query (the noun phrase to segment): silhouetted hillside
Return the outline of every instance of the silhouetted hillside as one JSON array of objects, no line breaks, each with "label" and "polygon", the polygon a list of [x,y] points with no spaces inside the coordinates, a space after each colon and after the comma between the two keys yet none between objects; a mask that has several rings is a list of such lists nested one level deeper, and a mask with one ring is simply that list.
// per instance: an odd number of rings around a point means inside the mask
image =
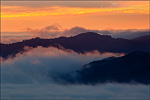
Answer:
[{"label": "silhouetted hillside", "polygon": [[140,43],[144,45],[145,43],[145,45],[148,44],[147,46],[150,46],[150,35],[144,35],[146,36],[142,36],[137,38],[135,38],[131,40],[139,43]]},{"label": "silhouetted hillside", "polygon": [[4,58],[6,58],[10,56],[14,56],[18,53],[21,53],[25,51],[29,51],[27,50],[26,50],[23,48],[27,46],[28,47],[35,48],[39,46],[46,47],[52,46],[55,47],[59,48],[58,44],[57,44],[53,42],[49,39],[45,39],[35,38],[34,39],[26,40],[22,40],[24,41],[10,44],[0,44],[1,50],[1,56]]},{"label": "silhouetted hillside", "polygon": [[150,35],[144,35],[146,36],[141,36],[133,39],[131,40],[138,41],[149,41],[150,43]]},{"label": "silhouetted hillside", "polygon": [[142,84],[150,84],[150,53],[147,53],[139,51],[135,51],[133,52],[128,54],[124,56],[115,58],[116,57],[112,57],[97,61],[94,61],[88,64],[84,65],[82,69],[78,71],[65,74],[59,74],[51,76],[57,83],[57,80],[60,84],[60,79],[62,83],[69,84],[93,84],[93,85],[105,83],[110,83],[114,82],[117,83],[121,83]]},{"label": "silhouetted hillside", "polygon": [[51,39],[43,39],[37,38],[21,41],[23,42],[19,42],[10,44],[0,44],[1,50],[1,56],[4,58],[6,58],[11,55],[12,56],[16,56],[14,55],[20,52],[24,52],[25,51],[24,48],[26,46],[30,47],[35,48],[38,46],[47,47],[51,46],[55,47],[60,48],[60,46],[64,47],[66,49],[71,49],[79,53],[82,53],[90,51],[97,50],[101,52],[108,52],[123,53],[127,53],[136,50],[146,51],[150,51],[150,47],[147,45],[149,45],[149,41],[145,41],[145,42],[134,39],[130,40],[119,38],[116,39],[111,37],[112,36],[104,35],[100,35],[96,33],[90,32],[86,32],[88,33],[84,33],[71,37],[63,37]]},{"label": "silhouetted hillside", "polygon": [[150,83],[150,53],[147,53],[139,51],[135,51],[133,52],[128,54],[122,57],[106,59],[98,61],[94,61],[84,66],[82,70],[78,71],[78,74],[80,74],[80,76],[77,80],[79,81],[77,82],[88,84],[93,84],[109,82],[129,83],[135,82],[139,83],[148,84]]}]

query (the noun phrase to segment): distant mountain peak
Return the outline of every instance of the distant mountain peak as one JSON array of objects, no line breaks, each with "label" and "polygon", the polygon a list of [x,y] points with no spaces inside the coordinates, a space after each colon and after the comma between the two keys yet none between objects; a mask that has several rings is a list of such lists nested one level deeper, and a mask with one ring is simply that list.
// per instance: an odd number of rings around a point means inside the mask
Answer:
[{"label": "distant mountain peak", "polygon": [[36,37],[34,38],[31,39],[37,40],[42,38],[39,37]]},{"label": "distant mountain peak", "polygon": [[93,32],[85,32],[87,33],[82,33],[75,36],[76,37],[109,37],[110,38],[112,36],[105,35],[101,35],[97,33]]},{"label": "distant mountain peak", "polygon": [[91,31],[79,34],[80,35],[85,34],[92,35],[96,34],[94,35],[99,35],[99,34],[95,32],[89,32]]},{"label": "distant mountain peak", "polygon": [[86,33],[82,33],[75,36],[95,36],[93,35],[98,36],[100,35],[100,34],[93,32],[84,32]]}]

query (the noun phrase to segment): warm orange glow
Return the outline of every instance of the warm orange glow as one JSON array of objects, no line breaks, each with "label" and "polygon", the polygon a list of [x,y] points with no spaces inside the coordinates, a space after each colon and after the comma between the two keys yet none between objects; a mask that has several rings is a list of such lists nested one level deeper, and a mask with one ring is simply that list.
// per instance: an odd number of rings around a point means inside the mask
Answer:
[{"label": "warm orange glow", "polygon": [[[98,30],[105,29],[148,29],[149,27],[149,5],[148,1],[119,1],[113,1],[118,3],[118,5],[114,6],[109,2],[109,6],[100,7],[102,6],[96,7],[89,7],[91,6],[84,7],[78,6],[80,7],[70,6],[44,6],[40,7],[36,6],[37,7],[31,6],[22,6],[14,5],[16,6],[7,5],[3,5],[3,3],[2,2],[1,23],[1,31],[4,32],[11,32],[24,31],[27,27],[31,28],[36,29],[40,28],[57,23],[61,25],[64,29],[66,28],[70,28],[75,26],[79,26],[84,27],[90,29],[100,29]],[[97,3],[99,2],[94,2]]]},{"label": "warm orange glow", "polygon": [[75,8],[71,7],[73,8],[65,7],[50,7],[42,9],[38,11],[33,10],[29,8],[26,8],[26,11],[20,12],[14,11],[18,9],[18,7],[11,8],[15,10],[11,11],[11,10],[10,11],[6,11],[6,12],[2,10],[8,9],[10,9],[10,8],[11,7],[3,7],[2,5],[2,9],[1,17],[23,17],[36,16],[40,16],[55,15],[66,15],[71,14],[75,15],[80,14],[89,14],[93,13],[106,14],[104,13],[111,14],[107,12],[115,13],[114,12],[116,13],[114,14],[121,13],[135,13],[148,14],[149,12],[149,7],[143,7],[145,6],[137,7],[119,7],[111,8],[113,7],[107,8]]}]

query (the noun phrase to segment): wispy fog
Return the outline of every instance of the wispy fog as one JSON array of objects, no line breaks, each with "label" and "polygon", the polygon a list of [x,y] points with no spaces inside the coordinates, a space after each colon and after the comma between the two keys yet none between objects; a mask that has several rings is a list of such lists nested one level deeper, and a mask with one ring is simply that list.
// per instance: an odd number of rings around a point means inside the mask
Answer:
[{"label": "wispy fog", "polygon": [[10,99],[61,99],[80,99],[84,100],[91,99],[139,99],[146,99],[148,100],[149,95],[149,91],[148,86],[144,85],[139,85],[121,84],[103,84],[95,86],[87,85],[66,85],[54,84],[51,83],[47,84],[7,84],[2,84],[2,89],[1,87],[2,94],[2,98],[8,99],[12,98]]},{"label": "wispy fog", "polygon": [[13,58],[10,58],[6,60],[2,60],[2,69],[1,67],[2,75],[2,83],[30,83],[35,82],[37,81],[42,83],[43,82],[51,80],[50,79],[50,77],[47,77],[58,73],[66,73],[78,70],[82,68],[84,64],[86,64],[92,61],[98,60],[112,56],[120,56],[124,54],[105,53],[101,54],[98,51],[90,52],[83,54],[79,54],[72,51],[65,51],[57,49],[52,47],[48,48],[38,47],[22,54],[17,54],[17,56]]},{"label": "wispy fog", "polygon": [[101,84],[93,86],[91,85],[85,85],[81,84],[76,85],[66,84],[55,83],[51,77],[51,75],[62,73],[66,73],[71,72],[78,70],[82,68],[84,64],[86,64],[92,61],[99,60],[107,57],[114,56],[121,56],[124,54],[104,53],[102,54],[96,51],[83,54],[78,54],[72,51],[65,51],[61,50],[51,47],[47,48],[39,47],[31,50],[22,54],[17,54],[17,56],[13,58],[10,58],[6,60],[2,60],[1,67],[1,83],[2,81],[1,88],[2,98],[7,99],[11,98],[15,99],[19,98],[20,99],[54,99],[87,99],[106,99],[111,98],[111,99],[115,98],[120,99],[135,99],[133,98],[140,99],[147,99],[148,97],[148,86],[144,85],[117,84],[113,83],[105,84]]}]

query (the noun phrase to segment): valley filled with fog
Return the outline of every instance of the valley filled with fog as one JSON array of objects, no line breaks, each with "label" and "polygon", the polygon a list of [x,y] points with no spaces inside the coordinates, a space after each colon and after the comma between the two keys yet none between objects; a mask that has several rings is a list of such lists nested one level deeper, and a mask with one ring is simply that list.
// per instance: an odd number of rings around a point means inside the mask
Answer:
[{"label": "valley filled with fog", "polygon": [[41,47],[37,47],[37,48],[32,49],[29,51],[22,53],[18,53],[15,57],[6,59],[0,58],[2,59],[1,74],[1,87],[2,99],[7,99],[11,98],[15,99],[19,99],[23,98],[28,99],[51,99],[84,99],[82,98],[87,99],[85,98],[92,99],[96,99],[103,98],[107,99],[111,98],[126,99],[130,98],[135,99],[139,98],[143,99],[143,98],[147,99],[149,94],[149,92],[148,85],[138,84],[139,83],[131,84],[123,83],[125,84],[115,83],[104,83],[95,85],[87,84],[89,85],[83,84],[62,84],[64,80],[60,80],[56,82],[55,81],[52,76],[59,74],[70,73],[74,72],[74,71],[82,69],[84,65],[92,61],[99,60],[109,57],[113,56],[117,57],[122,56],[125,54],[117,53],[101,53],[97,51],[89,52],[82,54],[77,53],[71,50],[65,51],[53,47],[45,48]]}]

